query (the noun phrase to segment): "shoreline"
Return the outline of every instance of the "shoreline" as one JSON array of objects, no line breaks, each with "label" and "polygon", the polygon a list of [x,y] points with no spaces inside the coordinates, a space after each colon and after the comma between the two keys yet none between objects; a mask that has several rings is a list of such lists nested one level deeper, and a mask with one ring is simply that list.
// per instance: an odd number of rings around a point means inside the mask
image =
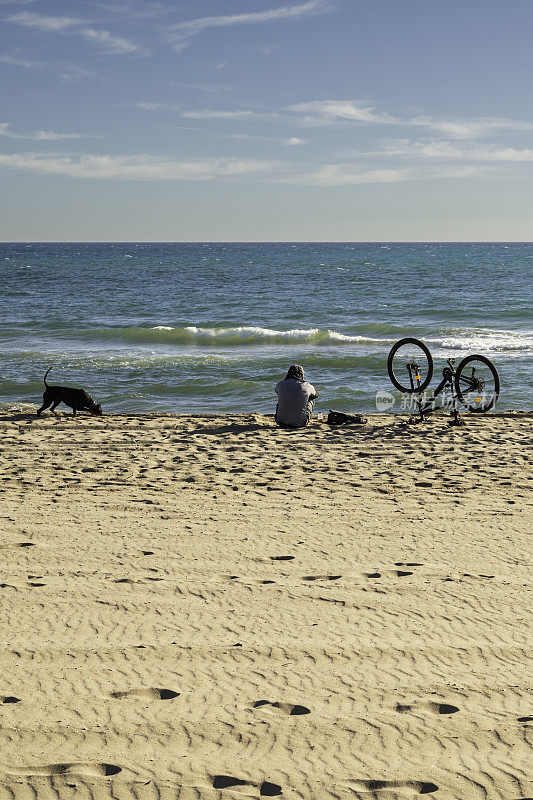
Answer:
[{"label": "shoreline", "polygon": [[283,796],[289,800],[400,800],[425,794],[440,800],[517,800],[533,794],[528,765],[530,742],[527,591],[529,581],[532,468],[525,449],[533,431],[533,413],[512,411],[466,416],[465,427],[448,427],[446,414],[435,414],[423,425],[401,426],[408,414],[368,414],[368,424],[334,427],[316,422],[298,430],[284,430],[263,414],[115,414],[72,417],[70,410],[60,416],[0,412],[0,568],[1,572],[0,797],[71,800],[76,790],[102,800],[228,800],[235,797]]}]

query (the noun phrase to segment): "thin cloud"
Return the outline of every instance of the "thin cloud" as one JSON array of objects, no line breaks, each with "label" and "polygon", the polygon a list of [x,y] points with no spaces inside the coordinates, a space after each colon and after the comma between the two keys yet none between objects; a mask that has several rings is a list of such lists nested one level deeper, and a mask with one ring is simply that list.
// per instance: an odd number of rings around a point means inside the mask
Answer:
[{"label": "thin cloud", "polygon": [[380,168],[370,169],[363,169],[357,164],[325,164],[316,172],[305,174],[289,179],[288,182],[307,185],[326,186],[344,186],[368,184],[393,183],[420,180],[450,179],[476,177],[485,177],[489,174],[486,168],[477,166],[440,167],[432,170],[425,170],[413,168],[395,169]]},{"label": "thin cloud", "polygon": [[6,18],[7,22],[36,30],[42,33],[64,33],[68,32],[80,36],[91,43],[99,45],[107,52],[113,54],[128,54],[132,53],[145,54],[145,51],[130,40],[115,36],[106,30],[98,30],[88,25],[88,20],[76,17],[60,16],[56,17],[42,16],[33,12],[21,12]]},{"label": "thin cloud", "polygon": [[10,130],[11,123],[0,123],[0,136],[16,139],[35,141],[55,141],[72,139],[93,138],[101,139],[102,137],[98,135],[75,133],[58,133],[51,131],[40,130],[31,134],[21,134]]},{"label": "thin cloud", "polygon": [[148,111],[160,110],[169,111],[174,111],[181,112],[182,108],[181,105],[173,103],[142,102],[137,103],[135,107]]},{"label": "thin cloud", "polygon": [[0,54],[0,63],[4,63],[10,65],[30,69],[36,69],[49,72],[53,74],[57,74],[63,83],[72,82],[86,78],[94,79],[98,77],[98,73],[92,69],[87,69],[67,62],[49,63],[45,63],[19,57],[16,52],[11,54]]},{"label": "thin cloud", "polygon": [[279,162],[248,159],[214,158],[191,161],[176,161],[143,154],[130,156],[96,155],[49,155],[42,153],[30,153],[28,154],[0,154],[0,167],[16,170],[22,170],[36,173],[86,179],[149,180],[166,180],[208,181],[220,178],[240,178],[259,175],[271,172],[279,167]]},{"label": "thin cloud", "polygon": [[474,139],[482,137],[495,131],[509,130],[520,131],[533,131],[533,124],[523,121],[489,117],[443,120],[424,116],[408,119],[404,124],[427,128],[455,139]]},{"label": "thin cloud", "polygon": [[[74,64],[64,64],[51,65],[52,70],[58,71],[62,82],[67,83],[73,82],[87,78],[88,79],[96,79],[100,77],[97,70],[87,69]],[[105,79],[101,78],[99,79],[103,80]]]},{"label": "thin cloud", "polygon": [[302,122],[309,125],[328,125],[340,120],[347,120],[365,123],[382,124],[398,124],[399,120],[388,114],[376,112],[375,108],[356,101],[342,101],[328,100],[326,101],[315,101],[288,106],[287,110],[304,115]]},{"label": "thin cloud", "polygon": [[17,55],[1,54],[0,57],[0,63],[5,63],[11,65],[18,66],[26,68],[37,68],[41,69],[44,67],[44,63],[31,60],[18,57]]},{"label": "thin cloud", "polygon": [[312,185],[327,185],[331,186],[397,182],[406,179],[407,171],[395,169],[361,169],[352,165],[340,164],[326,164],[314,173],[299,176],[294,182]]},{"label": "thin cloud", "polygon": [[141,102],[136,104],[136,107],[146,111],[155,111],[157,110],[178,112],[182,118],[188,119],[207,120],[268,120],[278,116],[274,113],[262,113],[247,109],[233,110],[216,110],[212,109],[184,110],[180,104],[174,103],[150,102]]},{"label": "thin cloud", "polygon": [[288,111],[301,115],[300,122],[307,126],[324,126],[352,121],[357,123],[414,127],[422,127],[445,135],[454,139],[476,139],[496,131],[510,130],[519,131],[533,131],[533,124],[525,121],[493,117],[461,118],[441,119],[429,116],[421,116],[404,118],[377,111],[375,107],[359,101],[325,100],[300,103],[286,107]]},{"label": "thin cloud", "polygon": [[421,157],[438,160],[457,160],[499,162],[533,162],[533,148],[518,148],[495,146],[483,146],[477,145],[463,146],[447,141],[411,141],[407,139],[385,140],[381,144],[382,152],[389,156]]},{"label": "thin cloud", "polygon": [[148,19],[157,17],[169,11],[169,8],[160,3],[131,2],[128,0],[123,0],[123,2],[105,3],[107,2],[89,2],[88,4],[93,7],[99,8],[111,14],[125,16],[130,19]]},{"label": "thin cloud", "polygon": [[76,32],[88,41],[102,46],[107,52],[115,54],[144,53],[146,52],[130,40],[114,36],[107,30],[96,30],[92,28],[83,28]]},{"label": "thin cloud", "polygon": [[222,93],[234,93],[235,89],[231,86],[216,84],[200,84],[180,83],[172,84],[180,87],[209,94],[218,95]]},{"label": "thin cloud", "polygon": [[61,16],[53,17],[43,16],[33,12],[21,12],[6,18],[6,21],[17,25],[34,29],[44,32],[56,32],[60,31],[87,23],[87,20],[73,17]]},{"label": "thin cloud", "polygon": [[195,119],[218,120],[222,119],[235,120],[252,120],[257,119],[261,120],[270,119],[278,115],[270,113],[262,113],[251,110],[218,110],[204,109],[195,111],[185,111],[180,114],[184,118]]},{"label": "thin cloud", "polygon": [[191,39],[209,29],[239,25],[245,25],[296,19],[329,11],[332,7],[328,0],[309,0],[301,4],[281,7],[260,12],[252,12],[239,14],[207,17],[198,18],[174,25],[167,29],[168,38],[177,52],[181,52],[189,43]]},{"label": "thin cloud", "polygon": [[258,52],[262,53],[266,56],[269,56],[278,49],[279,49],[280,45],[278,43],[273,45],[269,45],[259,46],[254,49]]},{"label": "thin cloud", "polygon": [[307,143],[307,140],[301,139],[296,137],[284,138],[244,134],[221,134],[219,138],[227,138],[235,140],[241,140],[265,142],[272,144],[290,147],[302,145]]}]

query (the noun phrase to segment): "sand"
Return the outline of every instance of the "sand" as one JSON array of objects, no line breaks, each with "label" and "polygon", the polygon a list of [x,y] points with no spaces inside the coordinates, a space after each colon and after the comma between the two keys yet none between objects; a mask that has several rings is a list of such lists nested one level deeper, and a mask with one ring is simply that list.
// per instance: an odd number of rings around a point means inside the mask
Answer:
[{"label": "sand", "polygon": [[445,417],[435,415],[425,425],[402,427],[397,416],[371,415],[367,425],[336,429],[318,423],[299,431],[279,430],[263,415],[217,416],[110,415],[100,418],[3,413],[0,417],[0,643],[0,800],[84,798],[138,800],[237,800],[248,797],[321,798],[399,800],[426,795],[442,800],[522,800],[533,797],[528,761],[533,722],[527,647],[530,631],[527,598],[532,520],[530,445],[533,415],[504,413],[468,417],[465,428],[449,428]]}]

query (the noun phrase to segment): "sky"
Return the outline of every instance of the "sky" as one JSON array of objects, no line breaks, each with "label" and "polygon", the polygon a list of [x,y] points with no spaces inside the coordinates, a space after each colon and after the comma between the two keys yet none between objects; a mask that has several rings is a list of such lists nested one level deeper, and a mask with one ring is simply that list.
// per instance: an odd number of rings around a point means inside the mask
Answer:
[{"label": "sky", "polygon": [[532,0],[220,0],[0,0],[0,241],[533,241],[533,95]]}]

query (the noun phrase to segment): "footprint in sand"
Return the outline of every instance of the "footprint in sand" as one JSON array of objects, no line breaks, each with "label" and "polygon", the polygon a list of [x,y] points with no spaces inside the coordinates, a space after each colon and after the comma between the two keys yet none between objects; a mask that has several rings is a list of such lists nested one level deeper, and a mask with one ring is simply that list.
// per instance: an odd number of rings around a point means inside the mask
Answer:
[{"label": "footprint in sand", "polygon": [[276,701],[272,702],[267,700],[257,700],[252,707],[253,709],[262,708],[265,712],[274,714],[287,716],[304,715],[312,713],[310,709],[302,705],[280,702]]},{"label": "footprint in sand", "polygon": [[241,792],[247,795],[255,796],[258,789],[260,796],[277,796],[282,794],[282,786],[268,781],[264,781],[259,784],[237,778],[232,776],[224,775],[215,775],[212,779],[212,786],[216,789],[230,789],[233,791]]},{"label": "footprint in sand", "polygon": [[48,765],[25,768],[12,772],[8,771],[8,774],[19,775],[30,777],[35,776],[51,776],[64,774],[85,776],[90,777],[107,777],[115,775],[122,772],[122,768],[113,764],[106,763],[92,762],[83,763],[81,762],[74,762],[72,763],[60,763]]},{"label": "footprint in sand", "polygon": [[116,699],[125,699],[131,697],[142,697],[150,699],[169,700],[177,697],[181,694],[173,690],[161,688],[139,688],[133,689],[112,692],[109,697]]},{"label": "footprint in sand", "polygon": [[401,570],[389,570],[382,573],[379,572],[363,573],[363,577],[378,579],[378,578],[387,577],[387,575],[390,575],[398,577],[404,577],[409,576],[415,574],[411,571]]},{"label": "footprint in sand", "polygon": [[440,715],[448,715],[456,713],[460,711],[458,707],[450,704],[433,701],[424,702],[409,704],[402,704],[398,703],[396,706],[396,711],[400,713],[408,713],[419,708],[428,710],[432,713]]},{"label": "footprint in sand", "polygon": [[525,717],[520,717],[518,718],[518,722],[524,723],[533,722],[533,716],[523,716]]},{"label": "footprint in sand", "polygon": [[13,547],[17,547],[26,548],[35,546],[35,543],[31,542],[19,542],[15,543],[0,544],[0,549],[7,549]]},{"label": "footprint in sand", "polygon": [[302,578],[305,581],[319,581],[326,580],[330,581],[334,580],[338,580],[342,578],[342,575],[309,575]]},{"label": "footprint in sand", "polygon": [[274,561],[286,561],[293,560],[295,557],[291,555],[285,555],[281,556],[270,556],[270,559]]},{"label": "footprint in sand", "polygon": [[415,797],[419,795],[432,793],[438,791],[438,786],[432,782],[424,781],[404,781],[372,780],[355,780],[350,782],[349,787],[352,790],[363,794],[367,792],[377,799],[380,793],[385,792],[387,797],[392,794],[407,797]]},{"label": "footprint in sand", "polygon": [[0,704],[4,704],[17,703],[21,702],[21,699],[13,696],[4,696],[0,695]]}]

